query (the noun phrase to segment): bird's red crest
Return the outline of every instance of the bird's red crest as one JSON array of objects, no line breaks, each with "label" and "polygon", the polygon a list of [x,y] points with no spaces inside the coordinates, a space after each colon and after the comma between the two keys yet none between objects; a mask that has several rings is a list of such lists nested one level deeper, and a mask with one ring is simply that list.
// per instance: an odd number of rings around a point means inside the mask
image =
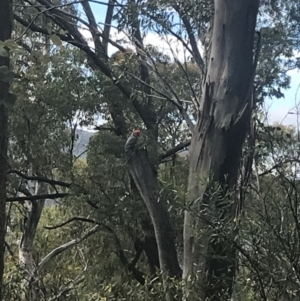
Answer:
[{"label": "bird's red crest", "polygon": [[137,130],[134,130],[134,134],[139,135],[140,134],[140,130],[139,129],[135,129]]}]

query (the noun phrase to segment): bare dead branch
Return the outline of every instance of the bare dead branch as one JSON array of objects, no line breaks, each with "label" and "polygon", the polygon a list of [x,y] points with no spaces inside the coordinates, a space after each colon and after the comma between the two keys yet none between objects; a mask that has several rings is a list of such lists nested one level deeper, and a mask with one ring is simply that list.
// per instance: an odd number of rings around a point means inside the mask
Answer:
[{"label": "bare dead branch", "polygon": [[[107,6],[111,5],[109,3],[101,1],[95,0],[89,0],[89,2],[103,5]],[[127,5],[129,4],[125,4],[115,3],[114,6],[122,8],[125,7],[129,6]],[[81,0],[83,1],[85,0]]]},{"label": "bare dead branch", "polygon": [[[31,23],[23,19],[15,13],[14,14],[13,16],[15,20],[25,27],[27,27],[32,31],[41,33],[47,35],[49,35],[49,32],[45,29],[35,25],[36,24],[31,24]],[[70,36],[64,35],[60,33],[52,32],[53,33],[57,34],[62,40],[68,42],[72,41],[72,39]]]},{"label": "bare dead branch", "polygon": [[[61,40],[69,43],[77,47],[85,52],[91,59],[104,75],[111,79],[114,83],[126,97],[130,98],[131,93],[125,89],[113,75],[109,67],[91,50],[87,43],[82,37],[80,39],[80,32],[78,38],[77,30],[73,33],[72,29],[71,32],[64,35],[57,32],[52,32],[59,36]],[[30,23],[20,17],[16,14],[14,14],[14,19],[24,26],[28,26],[32,31],[41,33],[47,35],[49,35],[48,31],[45,29]]]}]

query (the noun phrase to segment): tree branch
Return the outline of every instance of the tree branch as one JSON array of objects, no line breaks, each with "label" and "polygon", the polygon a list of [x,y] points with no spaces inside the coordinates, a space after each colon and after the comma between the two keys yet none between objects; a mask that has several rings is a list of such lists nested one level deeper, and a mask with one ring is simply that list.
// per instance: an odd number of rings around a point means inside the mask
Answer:
[{"label": "tree branch", "polygon": [[67,193],[55,193],[57,194],[52,194],[36,195],[20,197],[14,197],[8,198],[7,197],[6,202],[13,202],[28,201],[43,200],[48,199],[52,199],[63,198],[70,195]]},{"label": "tree branch", "polygon": [[32,193],[28,190],[30,189],[25,188],[27,187],[22,186],[18,188],[18,191],[22,193],[26,196],[32,196]]},{"label": "tree branch", "polygon": [[115,132],[116,134],[117,130],[115,127],[108,127],[100,125],[101,126],[96,126],[95,125],[94,130],[103,131],[101,130],[106,131]]},{"label": "tree branch", "polygon": [[[60,26],[69,32],[65,35],[59,33],[53,32],[61,38],[61,40],[69,43],[79,48],[84,51],[93,62],[104,75],[111,79],[116,87],[124,94],[127,99],[131,99],[134,107],[138,113],[148,129],[153,129],[154,119],[156,123],[156,116],[152,113],[150,117],[148,107],[139,102],[134,96],[133,98],[131,91],[123,86],[118,78],[115,77],[112,71],[109,66],[107,66],[95,52],[93,52],[89,46],[75,26],[71,25],[66,22],[56,20],[55,15],[51,15],[52,19]],[[23,25],[29,27],[33,31],[39,32],[47,35],[49,34],[47,30],[39,27],[26,21],[15,14],[14,15],[16,20]],[[178,107],[190,127],[193,127],[193,124],[190,119],[188,115],[182,107]],[[38,0],[38,2],[44,4],[48,7],[50,3],[44,0]],[[52,11],[57,13],[57,8]],[[90,66],[94,69],[96,67]],[[58,14],[62,15],[59,11]],[[141,82],[145,83],[144,81]]]},{"label": "tree branch", "polygon": [[[98,222],[94,220],[89,218],[79,217],[74,217],[60,224],[53,226],[44,226],[45,229],[51,230],[59,228],[64,226],[74,221],[79,221],[91,223],[103,226],[107,226],[106,225],[100,222]],[[113,230],[109,228],[108,230],[111,231]]]},{"label": "tree branch", "polygon": [[108,231],[108,232],[112,234],[115,243],[116,249],[117,247],[116,253],[118,256],[121,262],[124,266],[129,271],[132,273],[136,280],[142,284],[146,283],[145,282],[144,274],[135,267],[136,262],[138,259],[137,257],[141,255],[136,255],[136,256],[132,263],[130,264],[127,259],[125,255],[119,239],[118,237],[112,228],[101,222],[98,222],[94,220],[89,218],[79,217],[74,217],[60,224],[53,226],[45,226],[43,227],[50,230],[52,229],[56,229],[60,227],[62,227],[74,221],[79,221],[97,224],[97,227],[101,227]]},{"label": "tree branch", "polygon": [[[190,129],[194,129],[194,125],[192,121],[185,110],[182,106],[183,105],[179,104],[177,100],[175,100],[169,96],[161,92],[157,89],[147,83],[142,81],[143,80],[139,78],[133,74],[127,71],[126,72],[127,74],[141,82],[145,85],[147,85],[154,91],[163,97],[170,102],[179,110]],[[156,74],[156,72],[154,69],[154,74],[159,76],[156,78],[160,81],[162,80],[159,74]]]},{"label": "tree branch", "polygon": [[[47,8],[52,8],[52,13],[50,14],[44,13],[62,28],[62,29],[67,30],[68,33],[72,35],[75,40],[79,41],[79,42],[84,45],[88,45],[87,44],[81,33],[79,31],[77,27],[67,21],[63,11],[60,10],[55,8],[51,2],[52,1],[42,0],[37,0],[40,4],[44,5]],[[59,17],[59,20],[57,20],[57,17]],[[31,26],[28,27],[31,28]]]},{"label": "tree branch", "polygon": [[[86,0],[81,2],[83,8],[86,14],[91,29],[90,31],[94,42],[95,48],[97,54],[103,54],[103,46],[99,38],[99,34],[98,27],[94,16],[92,11],[88,0]],[[107,57],[107,53],[105,52],[104,54],[106,58]]]},{"label": "tree branch", "polygon": [[108,44],[110,32],[112,20],[114,8],[115,4],[116,4],[114,0],[109,0],[108,5],[105,21],[105,24],[103,32],[102,43],[103,51],[107,56],[108,50]]},{"label": "tree branch", "polygon": [[42,259],[38,265],[38,270],[40,271],[44,268],[46,264],[52,260],[53,258],[72,247],[73,246],[81,242],[97,232],[100,228],[99,224],[88,231],[82,236],[78,238],[72,240],[60,246],[53,250]]},{"label": "tree branch", "polygon": [[159,157],[160,161],[161,161],[172,155],[176,154],[179,151],[186,148],[186,147],[190,146],[191,142],[191,140],[189,140],[179,144],[165,152],[165,153],[160,155]]},{"label": "tree branch", "polygon": [[153,106],[151,94],[151,87],[150,76],[147,64],[143,63],[146,61],[146,56],[145,54],[143,40],[140,28],[140,23],[138,17],[137,6],[135,0],[129,0],[130,5],[131,7],[131,11],[129,17],[129,21],[131,25],[133,33],[133,41],[136,48],[137,56],[139,59],[139,66],[140,76],[142,85],[142,91],[145,95],[147,100],[142,107],[147,114],[147,119],[152,128],[156,131],[156,127],[157,119],[156,112]]},{"label": "tree branch", "polygon": [[264,176],[271,173],[274,170],[276,170],[281,167],[285,164],[290,163],[300,163],[300,161],[295,158],[291,159],[287,159],[280,162],[276,164],[269,169],[263,172],[258,174],[259,177]]},{"label": "tree branch", "polygon": [[[71,26],[67,26],[67,27],[63,29],[67,29],[69,33],[68,35],[63,35],[59,33],[54,33],[60,37],[62,41],[65,41],[77,47],[85,52],[88,56],[104,75],[111,79],[114,84],[124,95],[127,99],[131,99],[135,109],[138,113],[148,129],[153,129],[153,123],[150,119],[148,110],[145,110],[144,106],[142,106],[136,98],[132,97],[132,94],[130,90],[125,88],[121,83],[119,79],[114,76],[112,71],[99,57],[96,53],[92,51],[85,40],[81,36],[78,30]],[[20,23],[25,26],[30,26],[29,28],[33,31],[42,33],[47,35],[49,34],[46,29],[41,28],[28,22],[24,20],[15,14],[14,15],[15,19]],[[70,34],[73,36],[71,38]],[[90,67],[94,68],[93,66]]]},{"label": "tree branch", "polygon": [[81,277],[80,277],[71,282],[71,284],[64,286],[66,287],[61,288],[61,290],[58,294],[51,298],[47,300],[49,301],[56,301],[61,299],[61,297],[70,291],[74,289],[75,285],[77,285],[81,283],[85,280],[85,277],[83,276]]},{"label": "tree branch", "polygon": [[195,36],[194,36],[192,27],[187,17],[187,16],[180,8],[177,4],[174,4],[173,6],[181,18],[186,29],[189,38],[193,53],[194,58],[196,62],[200,69],[201,70],[203,71],[205,65],[200,53],[199,48],[198,48]]},{"label": "tree branch", "polygon": [[67,183],[62,181],[58,181],[39,176],[30,176],[26,175],[23,173],[17,170],[9,170],[7,174],[16,174],[24,179],[29,180],[43,182],[47,183],[51,185],[58,185],[64,187],[70,187],[71,185],[71,183]]},{"label": "tree branch", "polygon": [[128,161],[130,172],[135,183],[148,209],[154,228],[157,242],[159,257],[160,267],[162,271],[168,273],[169,276],[174,277],[178,277],[182,272],[178,262],[177,251],[175,245],[174,234],[170,220],[170,216],[168,211],[166,199],[162,198],[161,197],[157,178],[154,173],[148,157],[146,149],[140,149],[135,151],[133,155],[131,155]]},{"label": "tree branch", "polygon": [[[169,101],[175,105],[178,109],[182,115],[187,124],[191,130],[195,127],[192,121],[188,115],[185,109],[183,108],[182,103],[178,96],[175,92],[171,86],[161,75],[156,66],[155,62],[151,56],[148,54],[150,53],[144,52],[151,61],[153,65],[153,66],[149,64],[151,68],[151,70],[156,77],[156,78],[166,92],[174,96],[172,97],[166,97],[168,101]],[[161,95],[165,95],[163,94],[153,87],[151,87],[152,89]],[[142,63],[147,64],[146,60]]]}]

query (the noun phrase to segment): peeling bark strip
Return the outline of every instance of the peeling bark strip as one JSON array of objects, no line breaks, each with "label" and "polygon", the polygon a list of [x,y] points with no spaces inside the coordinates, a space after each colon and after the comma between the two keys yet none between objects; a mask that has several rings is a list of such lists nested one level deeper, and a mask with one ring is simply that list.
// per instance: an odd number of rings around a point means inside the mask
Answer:
[{"label": "peeling bark strip", "polygon": [[154,228],[158,247],[160,266],[163,272],[167,272],[170,277],[177,277],[181,275],[181,269],[179,265],[175,245],[173,231],[170,223],[169,216],[165,202],[159,195],[159,188],[157,180],[150,165],[146,150],[142,149],[135,152],[131,157],[129,161],[130,172],[139,191],[149,211]]},{"label": "peeling bark strip", "polygon": [[[206,81],[198,119],[193,134],[190,150],[190,169],[188,191],[188,199],[194,205],[185,213],[184,234],[184,268],[183,275],[186,280],[195,279],[193,290],[188,284],[186,291],[188,300],[193,300],[195,296],[192,292],[197,292],[197,300],[207,299],[215,301],[230,299],[235,271],[235,256],[230,243],[214,228],[208,233],[203,231],[214,218],[221,219],[225,218],[230,221],[231,215],[231,208],[219,212],[219,200],[209,199],[207,195],[212,184],[217,181],[221,186],[221,193],[223,200],[228,190],[235,186],[242,147],[250,121],[251,111],[247,97],[253,74],[253,52],[256,18],[258,12],[259,0],[215,0],[214,29],[213,27],[212,46]],[[210,208],[210,215],[203,213],[203,208]],[[212,235],[216,235],[218,241],[212,239]],[[205,217],[206,221],[195,216]]]},{"label": "peeling bark strip", "polygon": [[[5,211],[6,193],[6,182],[7,160],[8,138],[8,111],[6,107],[2,104],[2,101],[6,96],[9,91],[9,84],[0,81],[0,300],[4,299],[3,298],[3,286],[2,286],[4,266],[4,256],[5,234],[5,227],[6,215]],[[4,41],[11,38],[12,26],[12,0],[0,0],[0,41]],[[9,67],[9,58],[0,56],[0,67],[5,66]]]}]

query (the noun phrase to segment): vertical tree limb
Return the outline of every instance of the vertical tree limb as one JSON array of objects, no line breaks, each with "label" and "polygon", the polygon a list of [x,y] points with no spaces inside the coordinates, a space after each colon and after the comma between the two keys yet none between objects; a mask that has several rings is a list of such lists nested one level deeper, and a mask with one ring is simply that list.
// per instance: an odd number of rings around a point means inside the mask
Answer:
[{"label": "vertical tree limb", "polygon": [[[24,280],[25,287],[28,287],[29,289],[28,293],[31,301],[38,300],[38,294],[36,280],[36,267],[35,262],[33,256],[33,247],[35,239],[36,233],[37,228],[45,202],[45,199],[41,200],[34,200],[26,205],[27,211],[26,216],[24,222],[24,228],[19,248],[19,264],[23,271],[24,275]],[[41,194],[48,194],[48,183],[40,182],[36,184],[36,190],[34,194],[37,196]]]},{"label": "vertical tree limb", "polygon": [[114,8],[115,1],[113,0],[109,0],[106,16],[105,20],[105,24],[103,32],[102,42],[102,46],[103,52],[107,57],[108,53],[108,44],[111,27],[112,20]]},{"label": "vertical tree limb", "polygon": [[107,52],[103,52],[103,46],[99,38],[98,30],[98,26],[96,22],[96,20],[93,13],[88,0],[84,0],[86,1],[81,2],[89,22],[91,30],[90,31],[94,42],[96,55],[97,54],[105,58],[106,60],[107,56]]},{"label": "vertical tree limb", "polygon": [[203,73],[204,69],[205,65],[199,50],[195,36],[193,32],[193,29],[189,20],[186,13],[182,11],[179,5],[175,4],[173,6],[181,18],[184,25],[187,31],[188,36],[190,41],[191,46],[193,55],[198,66]]},{"label": "vertical tree limb", "polygon": [[179,277],[181,274],[181,269],[178,262],[177,253],[175,246],[174,234],[171,225],[167,208],[166,200],[160,198],[159,192],[159,188],[156,176],[154,175],[145,148],[134,153],[129,160],[129,164],[130,172],[141,195],[149,211],[154,229],[158,247],[160,266],[163,272],[167,273],[172,277]]},{"label": "vertical tree limb", "polygon": [[[9,92],[9,83],[7,83],[0,81],[0,300],[4,299],[3,298],[3,284],[2,286],[4,267],[5,234],[6,210],[6,198],[7,162],[8,140],[8,108],[4,105],[4,101],[7,96]],[[12,28],[12,0],[0,0],[0,41],[4,41],[11,38]],[[0,67],[9,67],[9,57],[0,56]]]}]

